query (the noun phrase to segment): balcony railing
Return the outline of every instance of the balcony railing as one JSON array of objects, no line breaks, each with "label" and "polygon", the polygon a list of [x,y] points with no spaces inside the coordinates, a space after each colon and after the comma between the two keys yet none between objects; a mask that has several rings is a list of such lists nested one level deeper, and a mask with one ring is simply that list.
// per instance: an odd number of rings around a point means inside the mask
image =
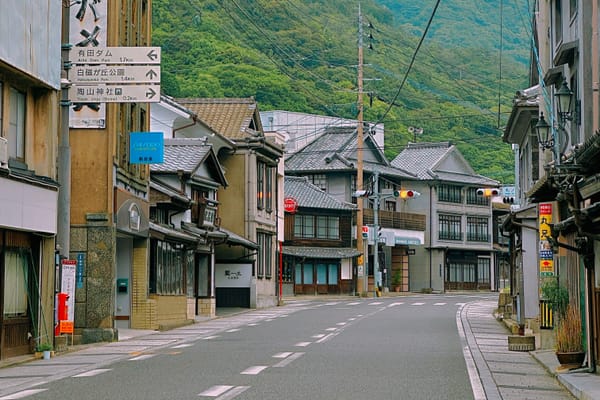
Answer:
[{"label": "balcony railing", "polygon": [[[380,210],[378,216],[378,223],[380,227],[387,228],[401,229],[422,231],[426,231],[426,216],[423,214],[418,214],[392,211]],[[363,224],[368,225],[372,225],[374,222],[374,209],[363,209]]]}]

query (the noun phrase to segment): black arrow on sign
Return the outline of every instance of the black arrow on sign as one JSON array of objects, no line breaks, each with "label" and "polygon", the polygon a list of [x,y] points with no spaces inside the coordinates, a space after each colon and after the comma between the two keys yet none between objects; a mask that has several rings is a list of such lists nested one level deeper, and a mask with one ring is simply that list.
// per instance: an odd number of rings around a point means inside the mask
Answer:
[{"label": "black arrow on sign", "polygon": [[159,57],[158,56],[153,48],[147,55],[149,59],[154,60],[155,60]]},{"label": "black arrow on sign", "polygon": [[151,99],[152,98],[156,95],[156,92],[151,88],[150,87],[146,93],[146,97]]},{"label": "black arrow on sign", "polygon": [[157,76],[157,74],[154,70],[150,70],[146,73],[146,77],[150,77],[148,78],[153,79]]}]

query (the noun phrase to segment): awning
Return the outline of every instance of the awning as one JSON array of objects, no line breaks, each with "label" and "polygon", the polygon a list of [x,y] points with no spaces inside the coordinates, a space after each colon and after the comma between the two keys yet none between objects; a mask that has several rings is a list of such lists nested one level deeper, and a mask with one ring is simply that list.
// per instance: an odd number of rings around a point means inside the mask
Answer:
[{"label": "awning", "polygon": [[320,247],[285,246],[283,246],[283,254],[299,257],[322,259],[335,259],[350,258],[358,256],[363,253],[354,248],[342,248]]},{"label": "awning", "polygon": [[193,243],[197,242],[198,238],[194,235],[188,234],[182,231],[160,225],[151,221],[149,222],[150,236],[152,237],[156,237],[162,240],[169,239],[175,241]]},{"label": "awning", "polygon": [[422,231],[410,230],[402,229],[382,228],[380,231],[380,243],[384,243],[386,246],[405,245],[419,245],[424,244],[424,232]]},{"label": "awning", "polygon": [[259,249],[259,245],[252,241],[234,233],[224,228],[220,227],[219,230],[227,234],[226,243],[232,245],[239,245],[251,249],[255,250]]}]

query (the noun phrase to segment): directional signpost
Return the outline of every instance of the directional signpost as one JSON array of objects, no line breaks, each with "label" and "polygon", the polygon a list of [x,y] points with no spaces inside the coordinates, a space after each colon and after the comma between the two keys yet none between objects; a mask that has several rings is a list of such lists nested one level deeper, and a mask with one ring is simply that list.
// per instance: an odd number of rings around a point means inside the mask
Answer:
[{"label": "directional signpost", "polygon": [[139,102],[160,102],[160,71],[161,51],[160,47],[95,47],[74,50],[71,56],[73,65],[69,75],[72,85],[69,91],[69,100],[75,103],[116,103]]},{"label": "directional signpost", "polygon": [[160,99],[160,85],[152,84],[141,84],[139,85],[106,85],[72,86],[69,90],[69,97],[72,102],[77,103],[117,103],[140,102],[158,102]]}]

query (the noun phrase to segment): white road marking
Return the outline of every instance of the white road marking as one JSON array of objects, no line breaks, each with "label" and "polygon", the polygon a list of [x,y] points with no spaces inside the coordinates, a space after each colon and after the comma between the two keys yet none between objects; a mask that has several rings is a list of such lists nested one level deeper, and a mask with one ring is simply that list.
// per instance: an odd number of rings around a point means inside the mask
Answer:
[{"label": "white road marking", "polygon": [[86,372],[75,375],[72,376],[74,377],[90,377],[98,375],[105,372],[110,371],[110,369],[93,369],[95,370],[86,371]]},{"label": "white road marking", "polygon": [[369,303],[369,305],[379,305],[384,303],[382,302],[373,302]]},{"label": "white road marking", "polygon": [[215,399],[216,400],[230,400],[234,398],[245,391],[251,387],[249,386],[237,386],[232,389],[221,396]]},{"label": "white road marking", "polygon": [[455,305],[459,306],[463,306],[467,303],[455,303]]},{"label": "white road marking", "polygon": [[340,323],[336,323],[336,325],[341,326],[343,326],[347,324],[346,322],[338,322]]},{"label": "white road marking", "polygon": [[333,334],[329,334],[320,339],[315,342],[317,343],[322,343],[326,341],[332,337],[336,335],[332,333]]},{"label": "white road marking", "polygon": [[256,323],[251,323],[247,324],[247,326],[257,326],[260,324]]},{"label": "white road marking", "polygon": [[356,318],[349,318],[348,321],[352,321],[356,320]]},{"label": "white road marking", "polygon": [[139,361],[151,358],[155,356],[155,354],[146,354],[142,355],[129,359],[129,361]]},{"label": "white road marking", "polygon": [[213,336],[208,336],[201,339],[205,340],[209,340],[214,339],[219,337],[219,335],[211,335]]},{"label": "white road marking", "polygon": [[220,395],[233,388],[235,386],[225,385],[216,385],[198,394],[199,396],[216,397]]},{"label": "white road marking", "polygon": [[349,302],[351,303],[347,303],[347,305],[358,305],[361,303],[359,302]]},{"label": "white road marking", "polygon": [[329,331],[335,331],[339,329],[336,327],[329,327],[331,328],[327,328],[324,330]]},{"label": "white road marking", "polygon": [[296,352],[291,355],[278,363],[273,365],[273,367],[284,367],[291,363],[293,361],[299,358],[305,354],[304,352]]},{"label": "white road marking", "polygon": [[339,303],[337,302],[328,302],[330,303],[325,303],[326,307],[327,306],[337,305]]},{"label": "white road marking", "polygon": [[296,347],[306,347],[310,345],[312,343],[310,342],[300,342],[295,344]]},{"label": "white road marking", "polygon": [[441,303],[435,303],[434,306],[442,306],[448,304],[444,302],[439,302]]},{"label": "white road marking", "polygon": [[46,389],[28,389],[30,390],[25,390],[20,392],[14,393],[10,395],[2,397],[0,397],[0,400],[12,400],[19,399],[39,393],[48,390]]},{"label": "white road marking", "polygon": [[393,307],[398,305],[402,305],[405,303],[403,302],[393,302],[395,303],[391,303],[389,306],[389,307]]},{"label": "white road marking", "polygon": [[258,374],[267,368],[269,367],[267,366],[252,366],[241,372],[241,374],[246,375],[256,375]]},{"label": "white road marking", "polygon": [[185,348],[193,346],[193,344],[191,343],[186,343],[178,345],[171,347],[175,349],[176,348]]},{"label": "white road marking", "polygon": [[313,335],[312,338],[321,338],[325,336],[325,334],[316,334],[318,335]]},{"label": "white road marking", "polygon": [[274,358],[285,358],[294,353],[292,352],[280,352],[282,353],[278,353],[272,356]]},{"label": "white road marking", "polygon": [[230,329],[225,332],[230,333],[236,332],[241,330],[238,328],[232,328],[234,329]]},{"label": "white road marking", "polygon": [[412,303],[411,305],[416,306],[420,306],[426,304],[423,302],[414,302],[416,303]]}]

